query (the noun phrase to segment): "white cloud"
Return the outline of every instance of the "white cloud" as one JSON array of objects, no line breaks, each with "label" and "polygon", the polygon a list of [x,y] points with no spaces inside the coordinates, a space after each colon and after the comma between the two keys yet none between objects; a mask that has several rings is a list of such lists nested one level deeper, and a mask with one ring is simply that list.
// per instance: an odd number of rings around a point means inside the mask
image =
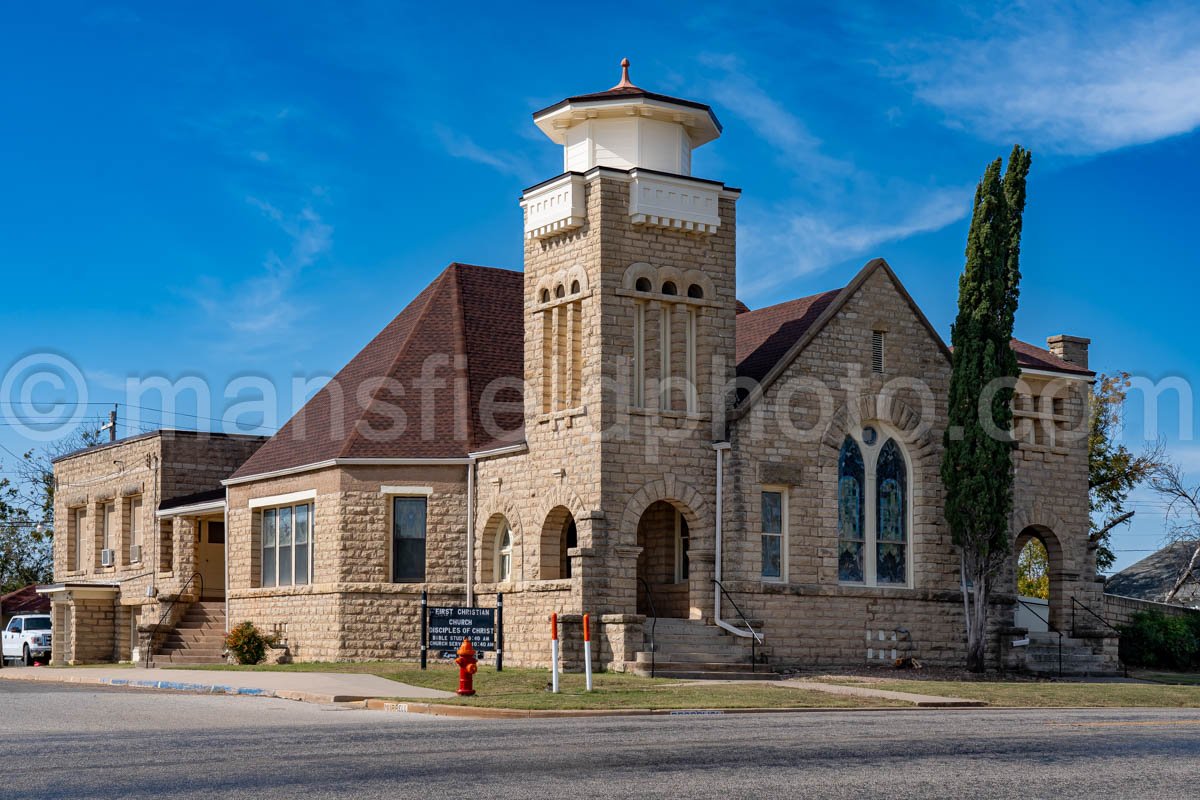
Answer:
[{"label": "white cloud", "polygon": [[750,277],[740,287],[748,299],[794,278],[819,272],[832,265],[853,257],[880,255],[873,250],[884,244],[940,229],[966,216],[970,212],[971,187],[930,190],[909,202],[895,201],[892,212],[879,211],[866,220],[828,210],[816,211],[789,211],[785,209],[742,215],[740,223],[739,239],[742,243],[741,257],[756,267]]},{"label": "white cloud", "polygon": [[1200,125],[1200,5],[1089,4],[1041,3],[1020,7],[986,21],[990,34],[976,38],[928,38],[898,46],[897,52],[910,63],[889,70],[912,86],[917,97],[944,112],[948,125],[965,128],[985,140],[1006,144],[1019,138],[1032,147],[1073,155],[1090,155],[1190,132]]},{"label": "white cloud", "polygon": [[714,69],[715,77],[706,87],[705,95],[723,110],[727,109],[743,121],[761,138],[777,151],[781,160],[795,170],[801,169],[810,175],[815,168],[825,172],[846,174],[854,171],[853,163],[823,154],[821,140],[812,134],[802,120],[778,102],[752,78],[737,57],[723,54],[707,54],[700,57],[701,63]]},{"label": "white cloud", "polygon": [[797,277],[813,274],[852,258],[871,254],[878,246],[942,228],[969,214],[972,187],[917,186],[901,180],[877,176],[860,169],[852,160],[829,154],[801,118],[789,111],[753,80],[737,57],[709,54],[700,58],[715,74],[706,91],[718,105],[743,121],[775,151],[780,167],[804,178],[807,196],[790,207],[773,208],[748,204],[739,214],[739,255],[744,267],[740,289],[749,300]]},{"label": "white cloud", "polygon": [[288,215],[272,204],[255,197],[248,197],[247,202],[277,224],[288,240],[288,250],[283,254],[273,250],[266,255],[260,273],[230,286],[219,286],[210,281],[205,290],[194,297],[209,314],[222,320],[234,332],[251,336],[239,338],[239,344],[263,342],[265,337],[275,341],[288,334],[296,320],[304,318],[303,309],[290,295],[303,271],[331,249],[333,228],[308,206],[295,215]]},{"label": "white cloud", "polygon": [[504,174],[512,175],[528,183],[534,182],[531,172],[531,166],[527,160],[499,150],[485,148],[477,143],[468,135],[454,130],[444,125],[439,124],[434,126],[434,133],[444,150],[451,156],[484,165]]}]

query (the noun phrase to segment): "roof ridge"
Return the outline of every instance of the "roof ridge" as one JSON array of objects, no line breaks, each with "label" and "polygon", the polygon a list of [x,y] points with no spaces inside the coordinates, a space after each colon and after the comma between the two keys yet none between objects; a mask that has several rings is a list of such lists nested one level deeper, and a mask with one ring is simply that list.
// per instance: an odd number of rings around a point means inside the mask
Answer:
[{"label": "roof ridge", "polygon": [[[447,279],[447,275],[458,265],[452,261],[421,294],[426,295],[423,305],[400,345],[396,348],[394,357],[389,360],[384,376],[391,376],[421,329],[421,324],[429,313],[435,299],[439,293],[437,287]],[[348,434],[337,452],[337,458],[346,457],[361,437],[358,425],[370,411],[383,388],[382,384],[375,388],[366,404],[356,416],[352,429]],[[389,322],[388,326],[394,323],[404,312],[402,311]],[[347,366],[355,360],[351,359]]]}]

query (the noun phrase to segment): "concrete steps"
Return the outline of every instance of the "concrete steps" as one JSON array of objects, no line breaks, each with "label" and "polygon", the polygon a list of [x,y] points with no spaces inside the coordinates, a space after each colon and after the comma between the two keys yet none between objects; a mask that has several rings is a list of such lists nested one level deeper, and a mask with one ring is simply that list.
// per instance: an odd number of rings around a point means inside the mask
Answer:
[{"label": "concrete steps", "polygon": [[775,680],[779,678],[764,664],[752,665],[749,640],[733,636],[719,627],[706,625],[702,621],[664,618],[649,618],[644,626],[645,649],[637,653],[634,661],[627,664],[627,668],[636,674],[649,676],[653,669],[654,676],[692,680]]},{"label": "concrete steps", "polygon": [[223,601],[200,601],[192,604],[177,625],[164,636],[161,645],[153,657],[155,665],[195,665],[224,663],[225,615]]},{"label": "concrete steps", "polygon": [[1107,676],[1118,674],[1118,670],[1105,655],[1102,643],[1091,639],[1079,639],[1066,636],[1062,637],[1061,662],[1058,635],[1052,632],[1029,633],[1030,642],[1025,651],[1025,670],[1035,675],[1058,676],[1061,667],[1062,675],[1081,676]]}]

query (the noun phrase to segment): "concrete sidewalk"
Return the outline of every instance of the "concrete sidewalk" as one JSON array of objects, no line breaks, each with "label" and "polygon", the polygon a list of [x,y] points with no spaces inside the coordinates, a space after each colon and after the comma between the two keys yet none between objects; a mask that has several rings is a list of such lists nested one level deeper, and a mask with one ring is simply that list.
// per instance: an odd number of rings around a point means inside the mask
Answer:
[{"label": "concrete sidewalk", "polygon": [[369,674],[320,672],[234,671],[168,669],[110,668],[100,666],[65,668],[28,667],[6,667],[0,670],[0,680],[17,680],[133,687],[210,694],[230,694],[271,697],[321,703],[353,702],[373,698],[416,698],[429,700],[453,697],[454,693],[409,685]]}]

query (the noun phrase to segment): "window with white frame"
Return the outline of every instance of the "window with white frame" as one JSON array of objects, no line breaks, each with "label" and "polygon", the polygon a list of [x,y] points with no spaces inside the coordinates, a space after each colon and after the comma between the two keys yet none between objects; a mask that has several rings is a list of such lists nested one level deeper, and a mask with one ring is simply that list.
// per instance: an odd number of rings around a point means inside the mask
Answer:
[{"label": "window with white frame", "polygon": [[768,487],[761,493],[761,576],[764,580],[781,581],[786,580],[786,557],[787,551],[786,534],[788,525],[787,490],[781,487]]},{"label": "window with white frame", "polygon": [[893,437],[882,438],[873,426],[865,426],[858,437],[847,435],[838,456],[838,579],[840,583],[873,586],[907,586],[910,582],[911,561],[909,548],[910,530],[909,469],[902,447]]},{"label": "window with white frame", "polygon": [[690,532],[686,518],[677,509],[675,513],[676,523],[675,550],[675,583],[683,583],[689,580],[690,574],[690,562],[689,558],[690,542]]},{"label": "window with white frame", "polygon": [[689,305],[686,310],[686,320],[687,318],[685,349],[685,376],[686,408],[689,413],[695,413],[698,408],[697,363],[696,339],[697,335],[697,307]]},{"label": "window with white frame", "polygon": [[142,534],[142,516],[143,502],[141,497],[133,497],[128,500],[129,518],[129,563],[136,563],[141,560]]},{"label": "window with white frame", "polygon": [[663,410],[670,410],[672,405],[671,401],[672,379],[672,345],[673,341],[672,328],[672,319],[674,312],[674,304],[663,302],[659,308],[659,319],[660,323],[659,338],[659,346],[660,354],[658,407]]},{"label": "window with white frame", "polygon": [[513,536],[511,526],[505,521],[502,525],[497,541],[495,559],[494,578],[496,582],[510,581],[512,574]]},{"label": "window with white frame", "polygon": [[262,587],[301,585],[311,583],[312,577],[313,503],[268,507],[261,511],[261,583]]},{"label": "window with white frame", "polygon": [[426,540],[427,506],[428,498],[424,496],[396,496],[392,498],[393,510],[392,553],[392,581],[398,583],[424,582],[426,573]]}]

